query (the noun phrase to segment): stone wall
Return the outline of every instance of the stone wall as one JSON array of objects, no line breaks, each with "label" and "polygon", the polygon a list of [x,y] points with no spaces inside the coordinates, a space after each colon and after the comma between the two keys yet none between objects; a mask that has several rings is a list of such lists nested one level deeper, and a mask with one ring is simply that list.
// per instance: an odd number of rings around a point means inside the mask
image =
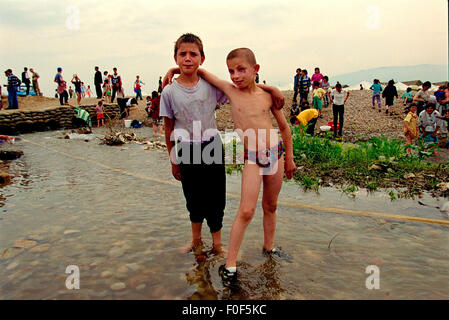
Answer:
[{"label": "stone wall", "polygon": [[[72,121],[75,113],[72,107],[62,106],[40,111],[21,111],[20,109],[13,112],[0,113],[0,134],[11,135],[40,131],[74,128]],[[118,105],[104,105],[105,113],[105,123],[110,119],[118,119],[120,108]],[[81,108],[89,112],[93,125],[96,124],[96,117],[95,106],[82,106]]]}]

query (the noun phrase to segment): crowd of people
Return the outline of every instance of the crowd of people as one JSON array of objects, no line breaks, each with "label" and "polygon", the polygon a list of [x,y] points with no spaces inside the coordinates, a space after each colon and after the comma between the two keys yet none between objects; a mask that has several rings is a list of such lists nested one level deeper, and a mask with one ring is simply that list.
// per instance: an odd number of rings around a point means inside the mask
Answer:
[{"label": "crowd of people", "polygon": [[[333,115],[332,128],[334,137],[338,138],[342,137],[344,120],[344,107],[349,96],[349,91],[344,90],[338,81],[333,89],[329,83],[329,78],[323,75],[318,67],[310,79],[307,70],[298,68],[294,77],[294,93],[290,115],[290,121],[292,125],[300,125],[301,131],[305,129],[307,133],[313,135],[318,118],[322,118],[322,108],[332,104]],[[438,136],[446,137],[448,132],[449,104],[449,88],[448,84],[439,87],[437,91],[432,95],[429,91],[432,85],[429,81],[426,81],[415,95],[410,87],[402,94],[401,99],[404,107],[404,111],[407,115],[404,121],[404,133],[408,143],[413,144],[417,138],[421,138],[427,143],[435,145],[439,143]],[[371,104],[372,109],[376,109],[376,103],[378,111],[382,113],[382,98],[385,99],[385,114],[390,116],[397,115],[394,111],[394,98],[399,99],[398,92],[394,80],[390,80],[384,88],[378,79],[374,79],[370,89],[372,91]],[[312,98],[309,105],[309,95],[312,89]],[[364,90],[362,83],[359,90]],[[432,150],[437,154],[436,148]],[[449,143],[445,146],[449,148]]]},{"label": "crowd of people", "polygon": [[[313,135],[318,118],[323,118],[322,112],[323,104],[325,108],[332,104],[333,118],[333,136],[337,138],[343,135],[344,112],[345,104],[350,94],[349,91],[343,90],[341,84],[337,83],[333,89],[329,82],[329,77],[324,75],[320,72],[320,68],[316,67],[313,75],[309,79],[307,70],[298,68],[294,77],[294,93],[290,115],[290,122],[294,125],[300,125],[301,131],[307,126],[306,133]],[[311,109],[308,100],[310,91],[310,87],[312,87],[312,107]],[[297,100],[298,94],[300,99],[299,104]]]}]

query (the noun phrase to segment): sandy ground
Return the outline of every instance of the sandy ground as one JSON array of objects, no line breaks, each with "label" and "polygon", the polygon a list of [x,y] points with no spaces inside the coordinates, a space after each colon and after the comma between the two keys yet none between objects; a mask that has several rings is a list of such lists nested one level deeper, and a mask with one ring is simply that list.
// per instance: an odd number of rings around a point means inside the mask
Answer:
[{"label": "sandy ground", "polygon": [[[381,113],[371,108],[371,92],[364,90],[362,91],[350,91],[350,95],[345,107],[343,134],[344,141],[351,142],[370,139],[368,138],[372,136],[381,136],[382,134],[391,138],[398,138],[404,140],[403,131],[403,120],[405,116],[400,98],[395,100],[394,110],[395,116],[385,115],[384,107],[385,101],[382,100],[382,111]],[[59,99],[44,97],[19,97],[19,110],[44,110],[48,108],[59,106]],[[226,104],[216,113],[217,121],[217,126],[219,130],[232,129],[234,128],[231,115],[230,105]],[[130,119],[134,119],[145,122],[145,125],[151,125],[151,120],[148,120],[144,109],[146,104],[145,100],[138,100],[139,106],[130,110]],[[316,128],[317,131],[321,125],[327,125],[329,121],[333,121],[332,107],[323,108],[323,119],[319,119]],[[286,103],[283,110],[288,121],[293,94],[293,91],[283,91]],[[446,163],[449,158],[449,153],[447,149],[440,148],[440,156],[433,157],[433,161],[440,163]],[[99,101],[95,98],[83,98],[80,105],[94,105]],[[6,108],[8,104],[6,96],[2,96],[3,108]],[[68,102],[76,107],[76,98],[71,98]],[[1,110],[0,112],[16,112],[13,110]],[[444,139],[440,139],[441,145],[448,140]],[[399,92],[399,97],[402,93],[403,92]],[[274,118],[272,123],[275,125]]]}]

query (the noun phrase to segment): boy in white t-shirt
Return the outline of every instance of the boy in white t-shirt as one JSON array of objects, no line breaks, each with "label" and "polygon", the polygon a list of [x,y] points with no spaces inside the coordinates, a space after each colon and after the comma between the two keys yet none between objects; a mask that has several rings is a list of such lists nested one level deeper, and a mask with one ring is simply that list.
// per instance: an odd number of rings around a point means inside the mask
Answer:
[{"label": "boy in white t-shirt", "polygon": [[223,103],[228,100],[223,92],[201,78],[198,74],[198,69],[205,59],[202,42],[200,38],[192,34],[184,34],[175,42],[174,58],[179,68],[170,70],[164,80],[165,84],[177,70],[181,75],[162,91],[160,106],[160,116],[164,117],[165,139],[172,166],[172,173],[175,178],[181,181],[188,211],[189,211],[192,231],[192,241],[187,247],[185,251],[189,251],[202,244],[201,236],[203,219],[206,219],[212,236],[214,253],[222,253],[221,231],[226,199],[225,200],[226,184],[223,145],[216,126],[215,111],[217,103]]}]

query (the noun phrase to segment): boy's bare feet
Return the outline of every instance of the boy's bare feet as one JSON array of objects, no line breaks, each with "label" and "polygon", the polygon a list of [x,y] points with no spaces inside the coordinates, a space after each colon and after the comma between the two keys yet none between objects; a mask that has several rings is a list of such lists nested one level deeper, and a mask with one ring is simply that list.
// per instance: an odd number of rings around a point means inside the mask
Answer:
[{"label": "boy's bare feet", "polygon": [[227,252],[222,246],[222,244],[214,244],[212,249],[211,251],[212,253],[217,255],[224,256]]},{"label": "boy's bare feet", "polygon": [[194,239],[196,240],[192,240],[192,242],[185,246],[180,249],[181,254],[182,253],[186,253],[190,252],[194,250],[198,247],[203,245],[203,243],[201,239]]}]

